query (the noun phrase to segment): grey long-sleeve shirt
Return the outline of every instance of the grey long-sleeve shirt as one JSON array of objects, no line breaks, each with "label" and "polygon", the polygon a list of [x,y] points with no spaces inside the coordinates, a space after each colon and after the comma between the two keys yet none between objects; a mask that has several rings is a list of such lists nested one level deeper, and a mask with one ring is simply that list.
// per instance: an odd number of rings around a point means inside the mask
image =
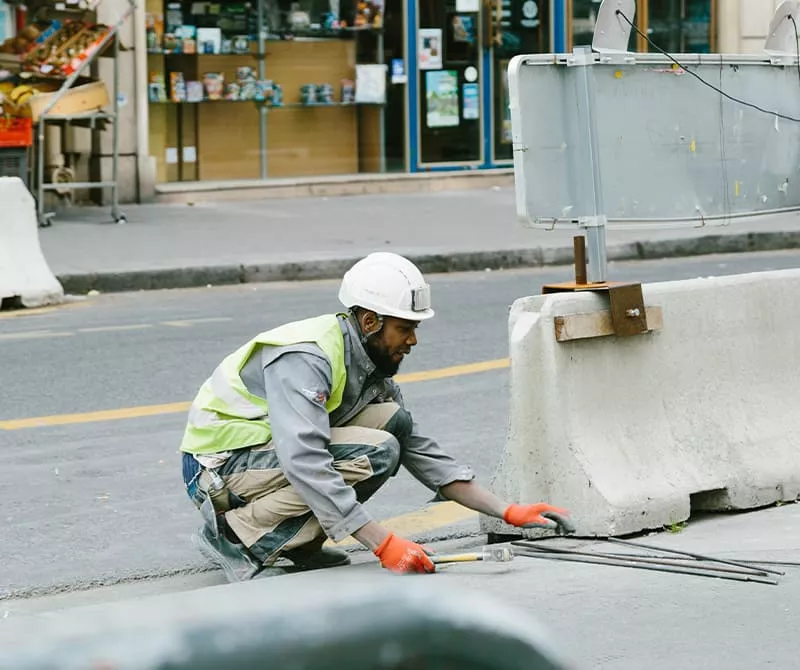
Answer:
[{"label": "grey long-sleeve shirt", "polygon": [[[342,540],[372,519],[357,499],[354,490],[333,467],[333,460],[328,448],[332,428],[345,425],[371,402],[394,401],[406,408],[399,387],[393,380],[380,375],[361,344],[355,325],[350,318],[339,317],[344,337],[347,380],[341,404],[330,416],[324,406],[332,390],[332,372],[330,364],[320,349],[311,343],[264,349],[258,362],[260,370],[255,369],[254,359],[242,370],[242,377],[251,392],[265,393],[270,409],[270,419],[276,452],[286,478],[315,514],[326,534],[335,541]],[[418,480],[433,491],[455,481],[468,481],[474,478],[471,468],[460,464],[442,449],[434,439],[422,435],[415,420],[411,435],[401,453],[401,463]]]}]

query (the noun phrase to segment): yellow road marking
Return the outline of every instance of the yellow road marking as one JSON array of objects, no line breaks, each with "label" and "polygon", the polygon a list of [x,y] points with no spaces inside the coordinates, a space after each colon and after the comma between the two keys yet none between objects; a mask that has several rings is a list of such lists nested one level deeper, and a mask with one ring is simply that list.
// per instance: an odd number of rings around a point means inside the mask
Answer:
[{"label": "yellow road marking", "polygon": [[210,317],[208,318],[201,318],[181,320],[165,321],[161,322],[162,325],[174,327],[189,327],[195,324],[202,323],[225,322],[232,321],[232,317]]},{"label": "yellow road marking", "polygon": [[45,306],[36,308],[23,308],[0,312],[0,319],[42,315],[59,312],[65,309],[87,306],[89,303],[83,299],[79,301],[73,301],[58,305]]},{"label": "yellow road marking", "polygon": [[507,368],[510,363],[508,358],[493,360],[461,365],[434,370],[398,375],[395,380],[399,383],[411,383],[421,381],[427,381],[488,371]]},{"label": "yellow road marking", "polygon": [[[0,430],[17,430],[29,428],[119,420],[186,412],[190,406],[191,402],[177,402],[165,404],[130,407],[84,413],[65,414],[8,420],[0,420]],[[509,359],[505,358],[421,372],[398,375],[394,379],[399,383],[410,383],[440,379],[506,368],[509,366]]]},{"label": "yellow road marking", "polygon": [[[477,519],[478,513],[451,501],[440,503],[409,513],[379,521],[382,526],[392,532],[405,537],[422,532],[433,530],[466,520]],[[327,540],[326,545],[342,547],[354,545],[359,543],[353,538],[349,537],[337,543]]]},{"label": "yellow road marking", "polygon": [[64,337],[73,336],[75,333],[64,331],[57,331],[42,330],[38,331],[31,331],[16,333],[4,334],[0,334],[0,340],[40,339],[42,338],[59,337]]},{"label": "yellow road marking", "polygon": [[188,401],[168,404],[133,407],[82,413],[55,415],[13,420],[0,421],[0,429],[7,430],[17,430],[27,428],[107,421],[161,415],[188,411],[190,405]]},{"label": "yellow road marking", "polygon": [[153,324],[130,324],[128,325],[104,326],[97,327],[79,328],[77,332],[86,333],[111,332],[119,331],[138,330],[151,328]]}]

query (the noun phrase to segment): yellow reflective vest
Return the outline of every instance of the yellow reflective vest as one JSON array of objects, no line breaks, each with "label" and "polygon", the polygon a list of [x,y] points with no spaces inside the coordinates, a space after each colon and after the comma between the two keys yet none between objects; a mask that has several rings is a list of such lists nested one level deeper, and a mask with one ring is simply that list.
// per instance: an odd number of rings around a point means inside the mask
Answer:
[{"label": "yellow reflective vest", "polygon": [[340,405],[346,381],[343,334],[337,315],[331,314],[286,324],[258,335],[226,357],[201,387],[192,404],[180,451],[199,455],[234,450],[266,443],[271,439],[268,404],[265,398],[253,395],[247,389],[240,375],[242,368],[257,349],[263,346],[282,346],[303,343],[316,343],[330,361],[332,369],[332,388],[325,406],[329,414]]}]

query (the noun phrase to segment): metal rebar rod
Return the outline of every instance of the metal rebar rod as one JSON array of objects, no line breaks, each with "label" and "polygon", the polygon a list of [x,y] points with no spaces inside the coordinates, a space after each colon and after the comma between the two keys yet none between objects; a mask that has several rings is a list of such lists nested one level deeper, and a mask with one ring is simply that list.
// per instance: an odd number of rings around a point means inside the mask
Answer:
[{"label": "metal rebar rod", "polygon": [[[608,537],[605,541],[626,546],[636,547],[642,549],[647,549],[686,556],[701,560],[726,564],[740,567],[749,568],[752,566],[737,562],[684,551],[649,545]],[[779,575],[783,575],[786,573],[766,568],[761,568],[764,573]]]},{"label": "metal rebar rod", "polygon": [[[767,560],[761,561],[754,559],[744,559],[740,558],[736,560],[740,563],[750,565],[774,565],[794,567],[800,567],[800,562]],[[651,558],[653,555],[633,553],[613,552],[602,552],[602,555],[617,557],[626,557]],[[677,561],[684,560],[681,556],[659,556],[662,560]]]},{"label": "metal rebar rod", "polygon": [[752,567],[743,568],[720,566],[712,566],[698,562],[694,559],[683,558],[676,556],[666,557],[650,556],[638,554],[631,554],[596,552],[591,552],[578,550],[560,549],[551,547],[537,546],[530,544],[516,544],[512,541],[513,546],[521,546],[533,550],[561,554],[585,556],[615,560],[622,559],[632,562],[659,565],[672,565],[683,567],[701,569],[716,572],[765,576],[764,572]]},{"label": "metal rebar rod", "polygon": [[586,563],[616,567],[629,568],[680,574],[685,574],[705,577],[744,582],[752,582],[773,585],[778,585],[777,580],[750,574],[728,574],[698,569],[692,569],[675,566],[643,564],[620,560],[604,559],[596,559],[586,556],[575,556],[518,548],[515,553],[520,556],[568,562]]}]

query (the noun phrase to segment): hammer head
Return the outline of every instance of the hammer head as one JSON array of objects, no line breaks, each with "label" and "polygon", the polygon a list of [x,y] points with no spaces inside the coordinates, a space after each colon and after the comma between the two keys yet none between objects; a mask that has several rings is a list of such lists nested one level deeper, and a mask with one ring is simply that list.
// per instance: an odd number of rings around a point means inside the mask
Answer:
[{"label": "hammer head", "polygon": [[495,562],[508,562],[513,560],[514,555],[512,549],[509,547],[498,547],[488,546],[484,548],[484,560]]}]

